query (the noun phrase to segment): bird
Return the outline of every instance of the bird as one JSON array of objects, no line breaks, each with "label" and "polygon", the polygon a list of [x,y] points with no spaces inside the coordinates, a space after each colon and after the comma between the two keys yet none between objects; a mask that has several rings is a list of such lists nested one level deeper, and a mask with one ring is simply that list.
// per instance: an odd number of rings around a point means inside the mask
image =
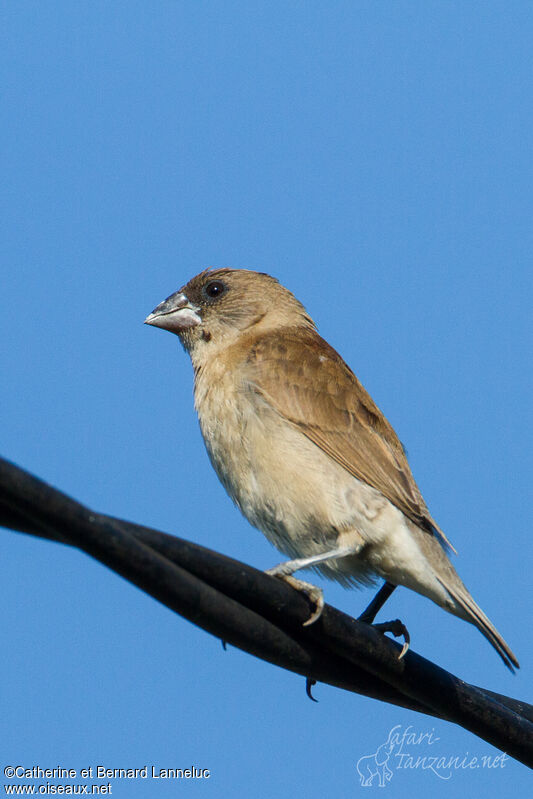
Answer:
[{"label": "bird", "polygon": [[495,649],[509,669],[520,667],[516,656],[465,587],[450,560],[451,544],[430,514],[411,471],[404,448],[389,422],[340,355],[319,334],[314,321],[296,296],[268,273],[242,269],[206,268],[162,302],[145,318],[145,323],[177,334],[192,363],[194,374],[194,402],[207,452],[218,478],[240,511],[277,549],[290,558],[267,572],[307,591],[317,606],[307,623],[315,621],[323,607],[322,590],[291,575],[307,567],[347,587],[371,585],[381,578],[385,581],[380,593],[361,618],[369,622],[395,587],[402,585],[428,598],[443,609],[477,627]]}]

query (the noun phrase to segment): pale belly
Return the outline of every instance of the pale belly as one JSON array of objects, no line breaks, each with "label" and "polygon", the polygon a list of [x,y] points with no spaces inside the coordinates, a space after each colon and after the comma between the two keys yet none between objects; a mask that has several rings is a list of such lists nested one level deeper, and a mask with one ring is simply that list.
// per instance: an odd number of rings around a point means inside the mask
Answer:
[{"label": "pale belly", "polygon": [[280,551],[292,558],[316,555],[353,542],[360,550],[356,556],[329,561],[316,568],[324,575],[344,583],[371,582],[376,575],[387,577],[391,567],[397,568],[397,546],[393,541],[395,534],[407,540],[398,542],[400,549],[414,545],[407,532],[402,514],[376,490],[356,479],[293,426],[282,419],[256,395],[250,398],[241,395],[236,401],[222,403],[221,397],[228,397],[228,391],[219,392],[210,388],[209,395],[203,397],[203,405],[216,404],[216,412],[199,413],[201,428],[208,453],[219,478],[230,496],[251,524],[261,530]]}]

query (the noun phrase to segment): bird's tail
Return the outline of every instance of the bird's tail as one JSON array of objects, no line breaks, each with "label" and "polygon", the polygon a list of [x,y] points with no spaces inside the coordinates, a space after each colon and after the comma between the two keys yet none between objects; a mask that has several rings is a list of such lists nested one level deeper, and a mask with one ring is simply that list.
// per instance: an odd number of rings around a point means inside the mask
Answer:
[{"label": "bird's tail", "polygon": [[508,645],[482,610],[476,603],[458,577],[457,581],[446,581],[435,575],[438,581],[448,594],[456,607],[450,611],[476,626],[491,644],[498,653],[507,667],[514,673],[514,667],[519,668],[518,660]]}]

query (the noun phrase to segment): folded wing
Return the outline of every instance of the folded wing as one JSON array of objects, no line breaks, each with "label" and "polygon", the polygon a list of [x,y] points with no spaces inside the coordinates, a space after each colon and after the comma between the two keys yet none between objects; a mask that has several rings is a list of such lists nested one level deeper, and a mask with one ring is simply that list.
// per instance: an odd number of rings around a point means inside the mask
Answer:
[{"label": "folded wing", "polygon": [[355,477],[378,490],[420,528],[437,535],[444,543],[454,549],[430,515],[413,477],[402,445],[393,429],[356,377],[336,351],[312,329],[296,327],[266,335],[255,341],[249,352],[247,372],[249,383],[277,413],[296,426],[309,439]]}]

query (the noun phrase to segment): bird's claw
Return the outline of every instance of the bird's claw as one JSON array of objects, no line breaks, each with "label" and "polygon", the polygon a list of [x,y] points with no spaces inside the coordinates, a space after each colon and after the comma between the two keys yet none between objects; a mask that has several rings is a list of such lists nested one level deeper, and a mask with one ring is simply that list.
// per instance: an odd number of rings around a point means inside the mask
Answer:
[{"label": "bird's claw", "polygon": [[312,694],[312,687],[316,684],[316,680],[309,677],[307,677],[306,680],[306,693],[309,698],[310,699],[314,702],[318,702],[318,701]]},{"label": "bird's claw", "polygon": [[285,564],[282,564],[266,571],[266,573],[283,580],[297,590],[303,593],[315,607],[315,609],[307,620],[303,622],[303,626],[309,626],[318,620],[323,612],[324,604],[323,590],[309,583],[296,578],[288,574],[284,574],[281,568]]},{"label": "bird's claw", "polygon": [[407,652],[410,646],[410,636],[408,631],[404,624],[398,619],[387,622],[385,622],[372,625],[374,628],[383,633],[390,632],[396,637],[404,636],[404,643],[398,659],[401,660]]},{"label": "bird's claw", "polygon": [[307,620],[303,622],[303,626],[309,626],[318,620],[323,612],[324,604],[323,590],[305,581],[287,575],[282,577],[290,585],[297,590],[302,592],[309,599],[310,603],[314,605],[315,609]]}]

